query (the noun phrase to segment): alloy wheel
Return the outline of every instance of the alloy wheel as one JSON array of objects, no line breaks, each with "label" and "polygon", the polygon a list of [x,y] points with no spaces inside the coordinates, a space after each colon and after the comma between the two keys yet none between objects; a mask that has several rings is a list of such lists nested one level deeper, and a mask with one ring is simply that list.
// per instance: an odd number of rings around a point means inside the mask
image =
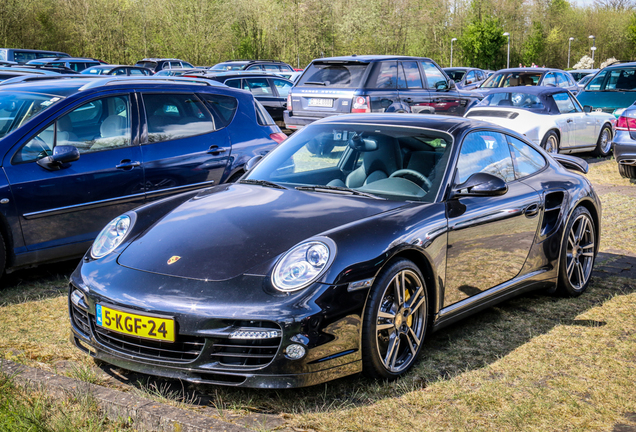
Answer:
[{"label": "alloy wheel", "polygon": [[549,153],[554,154],[558,153],[558,144],[557,137],[554,135],[550,135],[547,140],[545,146],[545,151]]},{"label": "alloy wheel", "polygon": [[605,154],[609,153],[611,146],[612,141],[611,140],[609,129],[605,128],[604,128],[601,134],[600,141],[600,145],[601,151],[604,155]]},{"label": "alloy wheel", "polygon": [[424,285],[416,273],[407,269],[397,273],[386,287],[378,311],[376,325],[377,350],[384,367],[388,371],[392,373],[400,373],[408,369],[415,359],[423,339],[424,334],[427,305]]},{"label": "alloy wheel", "polygon": [[571,285],[577,290],[582,289],[586,284],[591,274],[594,259],[595,245],[595,240],[594,226],[592,222],[586,214],[580,214],[572,225],[568,234],[566,262],[566,266],[567,276]]}]

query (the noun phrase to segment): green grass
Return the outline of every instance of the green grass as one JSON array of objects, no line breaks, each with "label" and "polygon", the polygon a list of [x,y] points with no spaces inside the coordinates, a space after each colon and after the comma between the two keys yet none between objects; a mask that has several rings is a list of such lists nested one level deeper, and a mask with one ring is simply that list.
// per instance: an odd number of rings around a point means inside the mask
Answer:
[{"label": "green grass", "polygon": [[[120,385],[147,398],[181,407],[208,403],[228,419],[252,413],[282,414],[290,427],[323,431],[345,430],[544,431],[610,431],[619,423],[635,426],[625,415],[636,412],[636,280],[623,278],[600,278],[597,270],[587,292],[579,298],[566,299],[535,293],[500,304],[428,337],[419,362],[404,378],[389,383],[353,376],[305,389],[281,390],[238,389],[218,386],[196,386],[150,378]],[[40,268],[12,276],[8,287],[0,292],[0,357],[11,358],[33,366],[55,370],[55,363],[61,360],[76,362],[77,366],[66,371],[67,375],[89,382],[100,383],[90,359],[68,343],[68,320],[66,308],[66,280],[73,265],[58,270],[54,267]],[[615,160],[591,163],[588,178],[599,187],[603,210],[601,250],[609,254],[609,261],[617,260],[625,253],[636,254],[636,186],[618,175]],[[45,423],[58,420],[45,418]]]}]

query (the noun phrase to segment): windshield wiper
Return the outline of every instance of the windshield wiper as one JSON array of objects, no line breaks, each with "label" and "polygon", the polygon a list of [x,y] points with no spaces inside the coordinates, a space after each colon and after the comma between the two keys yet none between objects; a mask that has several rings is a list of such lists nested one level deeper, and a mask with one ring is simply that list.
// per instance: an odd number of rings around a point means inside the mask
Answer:
[{"label": "windshield wiper", "polygon": [[322,82],[306,82],[303,84],[310,85],[319,85],[326,86],[326,83]]},{"label": "windshield wiper", "polygon": [[310,191],[331,193],[335,193],[347,195],[351,195],[362,196],[375,199],[379,199],[383,200],[385,199],[372,194],[363,192],[357,190],[339,186],[323,185],[318,185],[316,186],[299,186],[294,189],[302,191]]},{"label": "windshield wiper", "polygon": [[266,180],[247,179],[246,179],[239,180],[239,183],[257,185],[279,189],[288,189],[285,187],[280,185]]}]

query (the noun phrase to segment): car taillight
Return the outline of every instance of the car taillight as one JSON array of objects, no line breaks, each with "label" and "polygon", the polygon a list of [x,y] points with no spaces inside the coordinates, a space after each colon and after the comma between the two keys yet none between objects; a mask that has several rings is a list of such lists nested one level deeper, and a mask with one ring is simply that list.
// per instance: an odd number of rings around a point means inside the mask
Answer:
[{"label": "car taillight", "polygon": [[292,98],[291,93],[288,93],[287,100],[287,109],[291,114],[292,110]]},{"label": "car taillight", "polygon": [[620,116],[617,121],[616,126],[615,125],[616,130],[627,131],[632,131],[636,132],[636,118],[635,118]]},{"label": "car taillight", "polygon": [[354,113],[369,113],[371,112],[370,105],[370,100],[368,96],[366,98],[361,96],[357,96],[354,98],[354,102],[352,106],[351,112]]},{"label": "car taillight", "polygon": [[274,133],[270,134],[270,138],[277,142],[279,144],[283,142],[287,137],[288,136],[281,132],[277,132],[279,133]]}]

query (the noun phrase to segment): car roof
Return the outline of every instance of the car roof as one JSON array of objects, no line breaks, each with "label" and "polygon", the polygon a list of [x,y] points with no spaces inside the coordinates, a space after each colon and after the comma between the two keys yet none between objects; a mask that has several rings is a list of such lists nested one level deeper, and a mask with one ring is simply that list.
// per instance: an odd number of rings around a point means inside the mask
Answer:
[{"label": "car roof", "polygon": [[446,67],[448,68],[443,68],[444,71],[457,70],[467,71],[470,70],[482,70],[478,68],[466,67]]},{"label": "car roof", "polygon": [[58,72],[51,71],[44,69],[25,68],[19,67],[0,67],[0,71],[5,72],[14,72],[22,74],[26,74],[47,75],[58,75]]},{"label": "car roof", "polygon": [[111,85],[132,86],[136,88],[156,88],[159,86],[172,86],[176,87],[183,86],[218,86],[224,88],[229,88],[222,84],[207,80],[196,80],[191,78],[169,77],[134,77],[118,76],[114,77],[106,76],[99,77],[79,74],[80,75],[70,75],[44,76],[28,81],[8,84],[0,86],[0,91],[22,91],[32,93],[40,93],[59,96],[66,97],[84,90],[96,89]]},{"label": "car roof", "polygon": [[611,64],[604,69],[607,69],[612,68],[610,69],[625,67],[636,67],[636,62],[625,62],[621,63]]},{"label": "car roof", "polygon": [[579,69],[575,70],[570,70],[566,72],[573,73],[581,73],[585,72],[594,73],[599,71],[601,69]]},{"label": "car roof", "polygon": [[278,78],[286,80],[281,76],[276,73],[255,72],[243,71],[231,71],[217,72],[209,71],[207,72],[203,70],[201,76],[208,78],[221,78],[242,77],[242,78],[249,77]]},{"label": "car roof", "polygon": [[320,58],[312,61],[316,63],[323,62],[367,62],[390,60],[430,60],[430,58],[424,57],[420,57],[397,55],[353,55],[349,56],[332,57],[324,58]]},{"label": "car roof", "polygon": [[47,58],[42,58],[30,60],[31,61],[53,62],[54,61],[76,61],[80,62],[93,61],[98,62],[98,60],[91,58],[68,57],[45,57]]},{"label": "car roof", "polygon": [[495,72],[496,73],[521,72],[544,72],[553,71],[566,72],[561,69],[553,68],[527,67],[523,67],[525,68],[514,68],[502,69]]},{"label": "car roof", "polygon": [[177,58],[145,58],[137,62],[138,63],[142,61],[155,61],[153,62],[162,61],[185,61]]}]

